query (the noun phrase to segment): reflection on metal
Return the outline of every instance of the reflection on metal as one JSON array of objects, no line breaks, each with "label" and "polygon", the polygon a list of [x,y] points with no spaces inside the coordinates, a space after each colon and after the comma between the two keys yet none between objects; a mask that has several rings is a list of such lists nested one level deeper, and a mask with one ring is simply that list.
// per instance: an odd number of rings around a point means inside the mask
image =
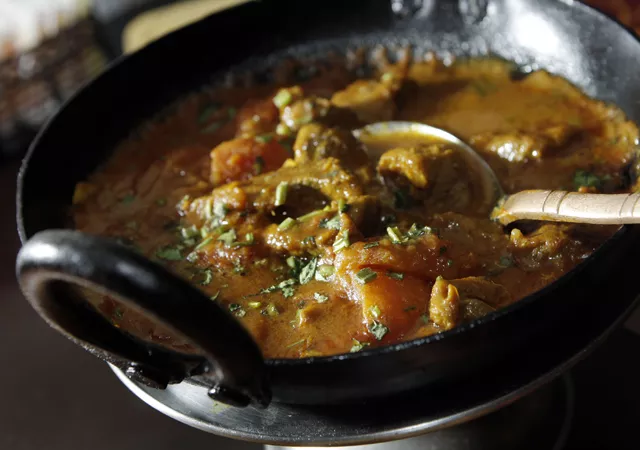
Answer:
[{"label": "reflection on metal", "polygon": [[[331,447],[340,450],[504,450],[510,450],[515,448],[519,450],[542,449],[558,450],[564,447],[572,424],[574,405],[574,388],[570,376],[565,375],[562,379],[555,381],[513,404],[492,414],[464,424],[412,438],[389,442],[347,447]],[[293,450],[297,447],[265,446],[265,450]],[[309,450],[322,450],[328,447],[310,447]]]}]

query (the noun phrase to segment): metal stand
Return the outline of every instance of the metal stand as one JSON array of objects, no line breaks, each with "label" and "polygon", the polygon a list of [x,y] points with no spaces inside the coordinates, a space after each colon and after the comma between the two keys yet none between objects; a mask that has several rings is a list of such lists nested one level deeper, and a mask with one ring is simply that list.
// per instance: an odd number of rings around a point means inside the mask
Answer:
[{"label": "metal stand", "polygon": [[[520,450],[547,449],[558,450],[563,449],[571,427],[574,403],[573,385],[569,375],[565,375],[527,396],[498,411],[475,420],[445,429],[429,433],[418,437],[391,442],[347,447],[332,447],[338,449],[361,450],[504,450],[516,448]],[[265,450],[288,450],[296,447],[265,446]],[[327,447],[314,447],[309,450],[320,450]]]}]

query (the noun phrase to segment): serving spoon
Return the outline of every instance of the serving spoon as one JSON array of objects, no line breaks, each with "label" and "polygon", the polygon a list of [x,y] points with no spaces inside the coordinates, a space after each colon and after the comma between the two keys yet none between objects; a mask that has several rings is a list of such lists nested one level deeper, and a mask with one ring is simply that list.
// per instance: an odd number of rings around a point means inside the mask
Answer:
[{"label": "serving spoon", "polygon": [[600,224],[640,224],[640,192],[626,194],[598,194],[573,192],[558,190],[527,190],[506,196],[495,173],[482,157],[469,145],[454,135],[439,128],[415,122],[397,121],[390,121],[371,124],[353,132],[355,136],[366,145],[368,139],[381,139],[391,143],[396,136],[399,143],[408,138],[415,143],[422,138],[431,142],[442,142],[452,144],[461,151],[470,166],[480,177],[483,193],[483,204],[491,213],[490,217],[505,226],[519,220],[541,220],[545,221]]}]

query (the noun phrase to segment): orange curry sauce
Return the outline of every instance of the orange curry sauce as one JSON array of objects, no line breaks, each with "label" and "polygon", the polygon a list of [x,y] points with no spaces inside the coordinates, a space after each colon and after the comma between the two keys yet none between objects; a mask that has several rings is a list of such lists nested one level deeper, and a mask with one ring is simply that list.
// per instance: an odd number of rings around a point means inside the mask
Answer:
[{"label": "orange curry sauce", "polygon": [[[582,261],[612,233],[616,228],[554,224],[533,224],[507,231],[484,216],[473,213],[473,199],[464,195],[464,173],[444,147],[435,145],[396,149],[371,159],[349,132],[367,123],[393,119],[418,121],[446,129],[473,145],[496,171],[507,193],[530,188],[557,188],[595,192],[617,192],[631,189],[623,171],[631,162],[639,131],[617,108],[590,99],[566,81],[541,71],[519,80],[511,79],[511,64],[494,60],[462,61],[447,67],[434,58],[423,63],[384,64],[375,78],[360,81],[343,67],[321,69],[316,77],[302,82],[284,82],[276,86],[212,89],[187,98],[167,117],[151,122],[120,146],[101,168],[77,186],[72,213],[77,230],[114,237],[197,285],[213,301],[231,312],[255,338],[267,358],[294,358],[351,352],[440,332],[512,303],[550,283]],[[179,346],[179,341],[106,297],[98,306],[115,324],[142,338]]]}]

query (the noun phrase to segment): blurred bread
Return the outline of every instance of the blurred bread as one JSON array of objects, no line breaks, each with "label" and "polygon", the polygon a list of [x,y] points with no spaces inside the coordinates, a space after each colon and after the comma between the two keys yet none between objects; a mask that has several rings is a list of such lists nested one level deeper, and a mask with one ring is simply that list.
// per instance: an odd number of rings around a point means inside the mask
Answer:
[{"label": "blurred bread", "polygon": [[131,21],[124,29],[122,45],[124,51],[128,53],[139,49],[170,32],[187,25],[218,11],[249,1],[250,0],[191,0],[159,8],[143,13]]}]

